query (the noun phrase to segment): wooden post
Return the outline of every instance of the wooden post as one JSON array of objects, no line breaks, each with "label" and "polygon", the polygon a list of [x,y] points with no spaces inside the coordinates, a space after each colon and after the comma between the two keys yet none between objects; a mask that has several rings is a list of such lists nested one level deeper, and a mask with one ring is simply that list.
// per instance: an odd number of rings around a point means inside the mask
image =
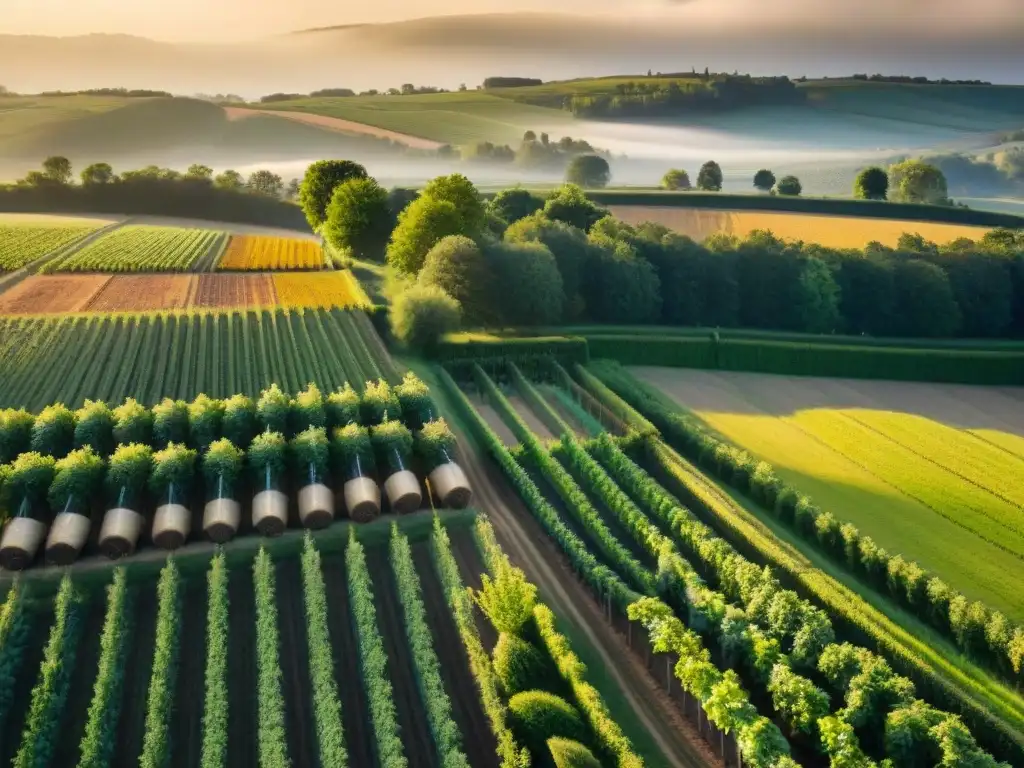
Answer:
[{"label": "wooden post", "polygon": [[666,691],[670,693],[671,687],[671,660],[669,656],[666,656]]}]

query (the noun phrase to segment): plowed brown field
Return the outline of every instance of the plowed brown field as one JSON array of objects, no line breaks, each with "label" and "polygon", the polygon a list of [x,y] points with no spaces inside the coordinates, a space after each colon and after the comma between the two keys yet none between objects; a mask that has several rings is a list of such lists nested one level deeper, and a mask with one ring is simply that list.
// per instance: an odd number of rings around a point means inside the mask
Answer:
[{"label": "plowed brown field", "polygon": [[274,306],[277,302],[277,295],[272,276],[268,275],[245,275],[205,274],[198,277],[198,290],[195,296],[194,305],[198,307],[259,307]]},{"label": "plowed brown field", "polygon": [[162,275],[158,276],[136,275],[117,275],[112,278],[86,307],[90,311],[143,311],[185,308],[189,306],[196,291],[197,275]]},{"label": "plowed brown field", "polygon": [[61,313],[82,311],[103,288],[111,278],[106,275],[64,276],[44,276],[38,275],[27,278],[9,290],[0,294],[0,314],[16,314]]}]

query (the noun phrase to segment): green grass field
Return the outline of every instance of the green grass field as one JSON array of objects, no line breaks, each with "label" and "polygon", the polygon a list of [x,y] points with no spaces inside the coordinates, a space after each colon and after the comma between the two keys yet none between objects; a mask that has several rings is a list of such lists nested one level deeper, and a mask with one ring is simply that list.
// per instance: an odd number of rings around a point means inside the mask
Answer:
[{"label": "green grass field", "polygon": [[[1024,619],[1024,597],[1018,587],[1024,578],[1024,497],[1014,480],[1024,475],[1024,432],[1018,415],[1021,401],[1013,396],[975,388],[798,379],[784,377],[641,368],[634,371],[697,415],[721,435],[773,464],[784,478],[842,521],[852,522],[883,547],[915,560],[972,598],[983,600],[1017,620]],[[929,403],[927,390],[935,392]],[[965,400],[975,390],[974,401]]]}]

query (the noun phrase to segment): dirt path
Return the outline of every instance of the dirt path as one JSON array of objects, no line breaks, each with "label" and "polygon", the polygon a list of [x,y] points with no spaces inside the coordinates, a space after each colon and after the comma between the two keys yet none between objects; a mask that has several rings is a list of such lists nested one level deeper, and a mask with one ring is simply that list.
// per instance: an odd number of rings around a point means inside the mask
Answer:
[{"label": "dirt path", "polygon": [[[488,513],[500,543],[515,563],[524,569],[531,581],[537,584],[545,600],[558,616],[573,623],[585,634],[635,713],[657,744],[670,767],[683,768],[713,764],[698,745],[701,740],[695,729],[685,721],[624,641],[606,622],[591,595],[564,564],[561,554],[509,488],[495,465],[475,451],[462,451],[466,471],[475,492],[477,507]],[[461,445],[468,445],[467,436],[453,424]]]},{"label": "dirt path", "polygon": [[442,143],[349,120],[318,114],[295,111],[271,110],[258,110],[239,107],[226,107],[225,112],[229,120],[234,121],[259,116],[275,116],[313,126],[350,134],[367,135],[400,143],[415,149],[435,150],[441,147]]}]

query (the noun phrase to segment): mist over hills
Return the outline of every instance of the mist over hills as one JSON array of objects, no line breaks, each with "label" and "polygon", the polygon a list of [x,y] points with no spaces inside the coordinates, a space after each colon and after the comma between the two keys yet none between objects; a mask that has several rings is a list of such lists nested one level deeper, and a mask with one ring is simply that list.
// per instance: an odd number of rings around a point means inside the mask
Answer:
[{"label": "mist over hills", "polygon": [[391,23],[345,25],[288,33],[257,41],[217,44],[169,43],[136,36],[97,34],[69,37],[0,34],[0,84],[20,92],[117,86],[171,90],[176,93],[235,92],[250,98],[276,91],[308,91],[323,87],[386,88],[408,82],[454,88],[465,82],[471,89],[489,75],[508,74],[555,79],[634,72],[704,69],[798,76],[835,76],[859,72],[884,72],[1024,84],[1024,15],[996,27],[929,23],[928,8],[922,20],[902,29],[876,25],[863,34],[848,34],[844,14],[798,23],[758,26],[745,23],[709,30],[695,20],[683,23],[645,16],[624,25],[620,17],[522,13],[435,17]]}]

